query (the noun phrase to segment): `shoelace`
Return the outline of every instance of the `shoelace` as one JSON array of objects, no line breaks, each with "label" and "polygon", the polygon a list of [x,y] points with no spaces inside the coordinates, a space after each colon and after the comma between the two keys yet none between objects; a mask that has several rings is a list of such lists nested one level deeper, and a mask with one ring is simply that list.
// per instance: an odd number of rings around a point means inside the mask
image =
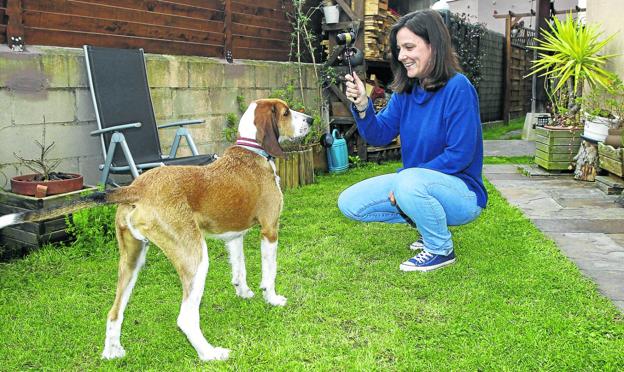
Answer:
[{"label": "shoelace", "polygon": [[413,259],[419,263],[421,263],[425,262],[434,256],[430,253],[425,251],[422,251],[413,258]]}]

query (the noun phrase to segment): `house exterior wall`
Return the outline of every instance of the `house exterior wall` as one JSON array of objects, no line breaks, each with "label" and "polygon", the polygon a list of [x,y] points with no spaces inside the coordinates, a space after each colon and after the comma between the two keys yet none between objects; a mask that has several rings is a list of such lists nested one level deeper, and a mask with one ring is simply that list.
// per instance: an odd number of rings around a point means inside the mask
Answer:
[{"label": "house exterior wall", "polygon": [[[63,160],[57,170],[81,173],[87,184],[96,184],[100,175],[98,167],[104,158],[99,137],[92,137],[89,133],[97,128],[94,110],[89,89],[82,49],[53,47],[31,47],[29,52],[19,53],[0,48],[0,172],[0,188],[8,188],[7,177],[33,172],[20,165],[14,154],[30,159],[37,157],[40,152],[34,140],[41,141],[44,127],[46,131],[46,144],[55,143],[48,158]],[[290,63],[244,60],[229,64],[224,60],[213,58],[146,54],[146,64],[156,119],[159,124],[190,118],[204,119],[206,124],[189,127],[200,153],[221,153],[228,145],[222,135],[227,113],[238,113],[237,96],[242,95],[246,103],[258,98],[267,97],[272,91],[284,88],[290,81],[298,82],[296,64]],[[304,65],[304,73],[306,102],[313,102],[317,87],[312,65]],[[164,154],[168,153],[176,129],[166,129],[159,132]],[[189,155],[190,151],[184,141],[178,155]]]},{"label": "house exterior wall", "polygon": [[624,13],[624,1],[618,0],[587,0],[587,13],[586,18],[588,22],[599,25],[604,37],[617,33],[613,40],[604,47],[602,54],[615,54],[617,55],[608,62],[606,68],[618,74],[620,78],[624,78],[624,29],[621,18]]}]

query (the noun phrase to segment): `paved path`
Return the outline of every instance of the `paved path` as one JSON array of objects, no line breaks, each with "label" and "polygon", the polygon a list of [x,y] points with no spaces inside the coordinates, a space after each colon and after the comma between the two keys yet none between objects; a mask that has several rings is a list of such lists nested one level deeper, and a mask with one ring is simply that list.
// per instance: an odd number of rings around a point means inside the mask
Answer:
[{"label": "paved path", "polygon": [[[600,291],[609,298],[624,312],[624,208],[615,202],[617,195],[608,195],[593,182],[575,181],[571,175],[549,176],[527,176],[520,173],[517,165],[485,165],[483,174],[511,204],[518,207],[541,231],[554,240],[563,253],[579,267],[582,273],[596,282]],[[485,141],[485,156],[524,156],[533,154],[525,152],[532,147],[524,141]]]}]

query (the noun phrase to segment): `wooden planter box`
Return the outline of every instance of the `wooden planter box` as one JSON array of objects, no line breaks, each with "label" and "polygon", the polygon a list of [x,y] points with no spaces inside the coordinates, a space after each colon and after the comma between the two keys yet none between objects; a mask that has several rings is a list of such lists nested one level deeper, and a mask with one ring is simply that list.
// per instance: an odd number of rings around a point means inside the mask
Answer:
[{"label": "wooden planter box", "polygon": [[615,148],[612,146],[599,142],[598,144],[599,166],[600,168],[605,170],[620,177],[624,175],[624,148]]},{"label": "wooden planter box", "polygon": [[277,172],[280,179],[280,185],[283,190],[302,186],[315,183],[313,149],[308,147],[308,149],[300,151],[287,152],[288,159],[275,158],[275,163]]},{"label": "wooden planter box", "polygon": [[581,140],[582,129],[551,129],[540,127],[535,128],[535,143],[536,147],[535,158],[535,163],[543,168],[547,170],[568,170],[571,162],[578,152]]},{"label": "wooden planter box", "polygon": [[[66,241],[70,238],[66,231],[66,225],[65,216],[38,222],[20,224],[3,228],[0,232],[0,261],[20,257],[32,250],[36,249],[47,243]],[[26,211],[44,209],[53,207],[67,203],[80,197],[84,191],[90,192],[95,191],[96,187],[88,186],[80,190],[68,193],[39,198],[6,192],[0,192],[0,215]],[[73,217],[69,215],[70,220]]]}]

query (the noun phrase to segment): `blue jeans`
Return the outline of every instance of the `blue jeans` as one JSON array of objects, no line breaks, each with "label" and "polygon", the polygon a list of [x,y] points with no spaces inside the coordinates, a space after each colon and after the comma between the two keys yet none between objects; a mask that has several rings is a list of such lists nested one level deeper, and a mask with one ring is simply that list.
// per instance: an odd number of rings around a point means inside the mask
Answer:
[{"label": "blue jeans", "polygon": [[426,251],[434,254],[449,255],[454,248],[448,225],[461,225],[471,222],[480,215],[482,208],[478,206],[475,193],[469,189],[462,180],[454,176],[423,168],[409,168],[397,173],[379,176],[359,182],[342,192],[338,199],[338,207],[346,217],[357,221],[368,222],[407,223],[400,214],[396,206],[392,205],[389,199],[389,192],[393,192],[398,206],[416,225],[423,239]]}]

